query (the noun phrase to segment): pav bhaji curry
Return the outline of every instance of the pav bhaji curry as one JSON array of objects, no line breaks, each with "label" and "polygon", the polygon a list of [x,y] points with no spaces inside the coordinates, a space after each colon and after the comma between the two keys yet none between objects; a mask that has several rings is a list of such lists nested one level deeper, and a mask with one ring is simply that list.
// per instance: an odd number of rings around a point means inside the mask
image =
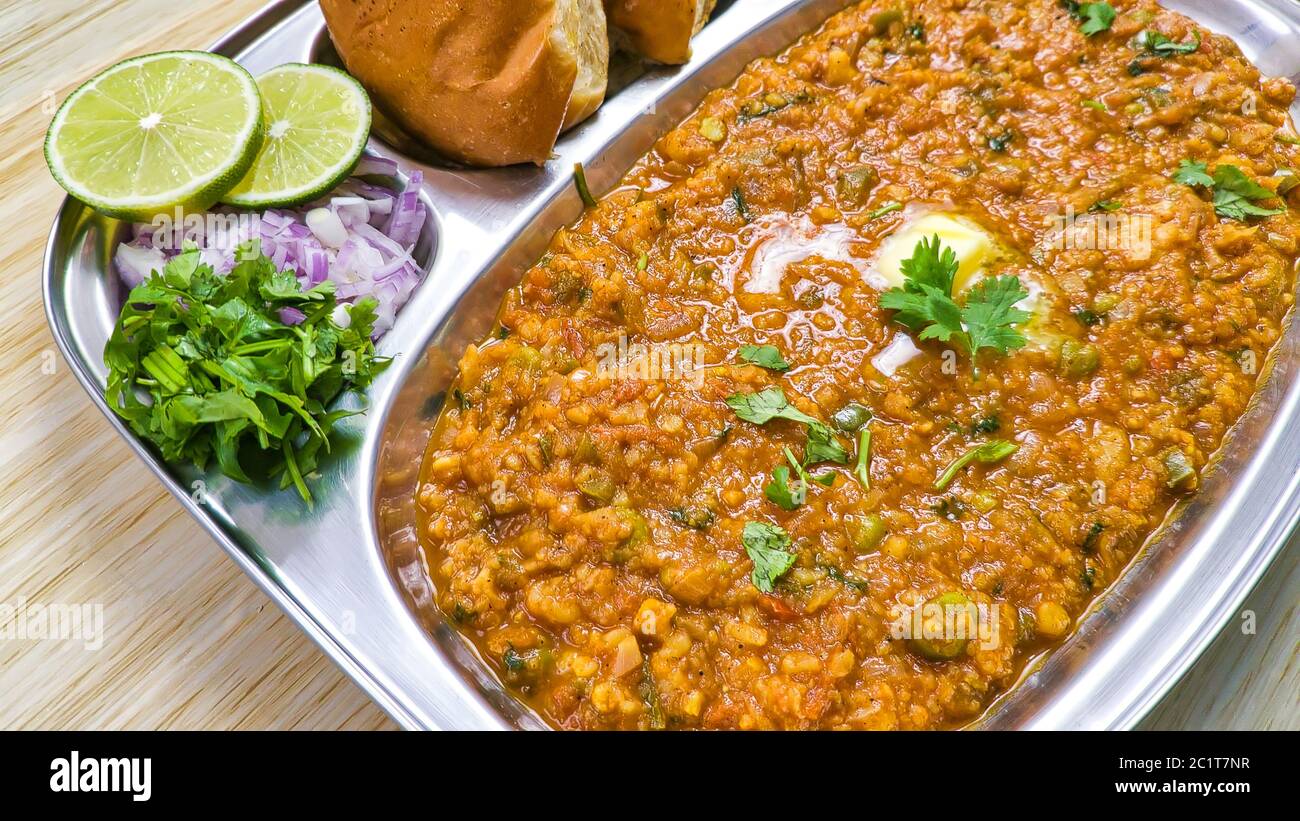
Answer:
[{"label": "pav bhaji curry", "polygon": [[467,351],[427,452],[419,496],[421,534],[439,606],[523,699],[559,728],[948,728],[971,722],[1017,679],[1027,662],[1068,635],[1093,598],[1118,576],[1179,499],[1196,492],[1202,469],[1247,405],[1292,303],[1300,224],[1300,143],[1287,117],[1295,90],[1286,80],[1263,78],[1232,42],[1146,0],[1081,3],[1052,0],[876,0],[848,8],[775,58],[760,60],[659,142],[618,187],[564,231],[506,298],[491,338]]}]

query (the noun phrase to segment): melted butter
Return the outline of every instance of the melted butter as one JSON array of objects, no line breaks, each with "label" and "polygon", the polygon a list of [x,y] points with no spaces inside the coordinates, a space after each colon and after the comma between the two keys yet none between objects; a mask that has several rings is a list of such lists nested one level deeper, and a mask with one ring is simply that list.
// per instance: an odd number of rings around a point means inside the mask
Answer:
[{"label": "melted butter", "polygon": [[961,292],[967,289],[975,275],[1000,254],[999,245],[990,233],[974,222],[963,217],[937,211],[909,215],[899,230],[885,240],[870,267],[869,283],[881,290],[904,286],[905,278],[901,269],[903,261],[911,257],[920,242],[938,236],[944,247],[952,249],[956,254],[959,268],[954,283],[954,291]]},{"label": "melted butter", "polygon": [[[884,241],[873,256],[862,253],[865,243],[853,229],[839,223],[817,225],[805,216],[768,219],[751,225],[738,259],[737,286],[746,294],[780,294],[787,270],[793,264],[814,259],[853,266],[870,286],[880,291],[903,285],[902,261],[912,256],[919,241],[938,235],[943,245],[953,250],[959,262],[953,291],[962,295],[988,275],[995,264],[1013,257],[1001,240],[974,220],[951,212],[915,205],[909,206],[901,226]],[[1031,348],[1046,349],[1058,344],[1061,335],[1051,319],[1057,296],[1051,286],[1023,269],[1016,271],[1028,295],[1017,304],[1032,316],[1021,328]],[[887,376],[921,353],[907,334],[900,334],[872,360],[876,369]]]},{"label": "melted butter", "polygon": [[767,222],[757,225],[753,240],[746,250],[742,268],[749,273],[742,286],[746,293],[769,294],[780,292],[786,269],[792,264],[816,258],[831,262],[841,262],[855,267],[865,276],[869,269],[867,261],[853,253],[854,246],[862,244],[861,237],[849,227],[838,224],[816,225],[803,215],[796,221],[783,220]]},{"label": "melted butter", "polygon": [[[992,265],[1011,256],[1004,242],[973,220],[941,210],[909,209],[901,228],[887,238],[871,263],[866,279],[872,286],[882,290],[903,285],[905,280],[901,267],[904,260],[910,258],[921,241],[938,235],[943,245],[954,250],[958,260],[958,270],[954,280],[954,293],[963,294],[987,276]],[[1052,313],[1057,295],[1050,285],[1022,269],[1016,272],[1028,295],[1016,305],[1032,315],[1021,328],[1031,348],[1048,349],[1059,342],[1060,334],[1053,326]]]},{"label": "melted butter", "polygon": [[900,332],[895,334],[893,338],[887,346],[871,359],[872,366],[880,373],[887,377],[892,378],[898,369],[922,353],[908,333]]}]

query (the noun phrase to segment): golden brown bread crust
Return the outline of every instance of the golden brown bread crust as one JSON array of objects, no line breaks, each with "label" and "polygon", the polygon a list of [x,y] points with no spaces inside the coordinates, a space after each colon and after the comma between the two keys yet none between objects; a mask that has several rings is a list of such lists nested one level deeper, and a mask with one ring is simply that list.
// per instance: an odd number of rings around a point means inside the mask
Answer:
[{"label": "golden brown bread crust", "polygon": [[557,47],[555,36],[557,9],[554,0],[320,0],[335,46],[349,72],[361,81],[381,109],[413,135],[454,160],[479,165],[505,165],[523,162],[543,163],[549,158],[565,117],[579,71],[572,51]]},{"label": "golden brown bread crust", "polygon": [[629,49],[653,61],[669,64],[681,64],[689,61],[691,54],[690,40],[707,19],[716,4],[716,0],[605,0],[610,25],[623,35]]}]

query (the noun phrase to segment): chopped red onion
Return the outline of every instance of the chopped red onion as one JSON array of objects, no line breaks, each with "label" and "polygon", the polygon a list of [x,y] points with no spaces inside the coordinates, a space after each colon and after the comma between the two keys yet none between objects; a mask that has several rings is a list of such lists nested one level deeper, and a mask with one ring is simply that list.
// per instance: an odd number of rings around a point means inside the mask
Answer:
[{"label": "chopped red onion", "polygon": [[[425,273],[412,254],[428,219],[428,210],[419,196],[423,176],[418,170],[410,172],[398,192],[360,177],[383,177],[401,180],[396,161],[367,155],[349,178],[322,200],[294,209],[271,209],[256,215],[222,206],[211,213],[225,218],[242,217],[233,231],[222,229],[217,237],[202,236],[203,258],[219,274],[227,273],[234,267],[234,252],[240,243],[257,238],[264,252],[280,270],[294,270],[306,289],[329,279],[336,283],[336,295],[343,304],[373,295],[379,302],[374,337],[378,338],[391,328],[397,314]],[[131,241],[118,245],[113,260],[119,276],[128,287],[135,287],[180,251],[182,230],[172,233],[164,223],[135,225]],[[300,310],[286,308],[281,317],[288,325],[303,321]],[[334,318],[350,321],[342,304]]]}]

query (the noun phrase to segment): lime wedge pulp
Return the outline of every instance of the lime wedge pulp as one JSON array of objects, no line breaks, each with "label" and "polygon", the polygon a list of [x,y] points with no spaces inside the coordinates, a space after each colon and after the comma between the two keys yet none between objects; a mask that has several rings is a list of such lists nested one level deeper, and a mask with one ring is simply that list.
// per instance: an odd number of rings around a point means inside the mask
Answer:
[{"label": "lime wedge pulp", "polygon": [[264,131],[259,93],[253,77],[235,62],[212,53],[176,51],[131,58],[100,73],[73,92],[56,113],[45,139],[46,160],[56,181],[75,198],[110,216],[146,222],[178,206],[198,211],[210,207],[243,178],[260,148]]},{"label": "lime wedge pulp", "polygon": [[321,65],[287,64],[276,68],[258,78],[264,109],[266,135],[261,151],[246,177],[222,199],[226,204],[249,208],[264,208],[295,205],[314,200],[337,186],[353,171],[365,148],[371,127],[371,107],[368,95],[358,82],[340,70]]}]

